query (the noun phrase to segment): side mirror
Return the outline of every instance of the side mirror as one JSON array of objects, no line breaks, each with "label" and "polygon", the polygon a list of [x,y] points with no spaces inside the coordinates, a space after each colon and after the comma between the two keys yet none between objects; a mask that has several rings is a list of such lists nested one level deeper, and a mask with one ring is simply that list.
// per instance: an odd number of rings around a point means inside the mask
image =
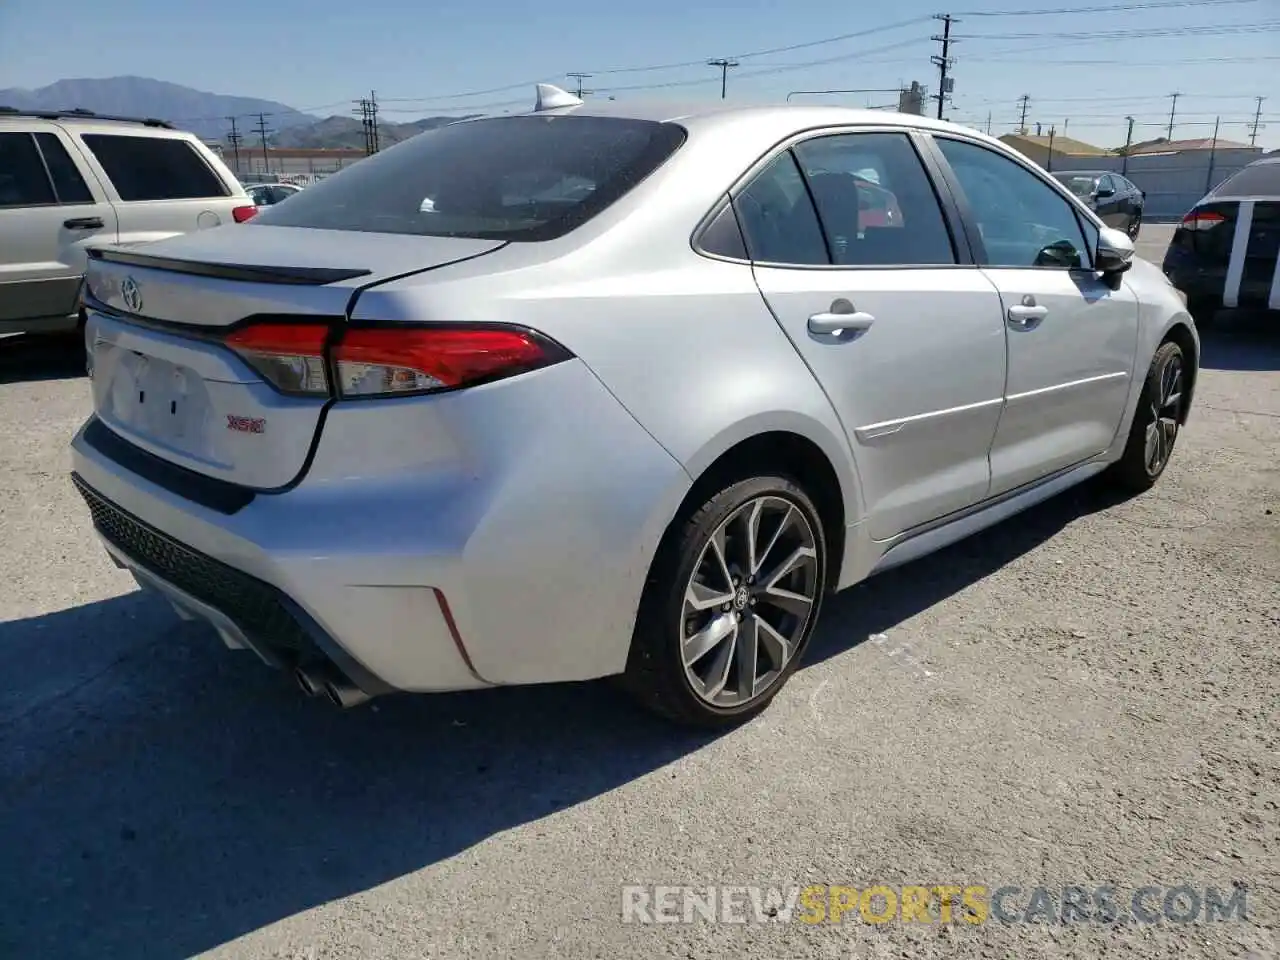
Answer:
[{"label": "side mirror", "polygon": [[1115,192],[1114,188],[1108,187],[1099,187],[1094,194],[1097,199],[1105,199],[1114,196]]},{"label": "side mirror", "polygon": [[1095,259],[1095,268],[1104,275],[1118,276],[1131,268],[1135,250],[1133,242],[1125,232],[1105,227],[1100,230],[1100,236]]}]

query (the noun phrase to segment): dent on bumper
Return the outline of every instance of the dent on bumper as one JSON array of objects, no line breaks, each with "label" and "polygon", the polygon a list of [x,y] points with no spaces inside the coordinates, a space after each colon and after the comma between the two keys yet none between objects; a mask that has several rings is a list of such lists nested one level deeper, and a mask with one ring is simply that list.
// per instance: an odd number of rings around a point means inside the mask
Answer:
[{"label": "dent on bumper", "polygon": [[102,496],[178,542],[277,588],[372,677],[398,690],[429,692],[502,684],[588,679],[619,672],[625,665],[634,617],[652,553],[690,482],[682,468],[646,433],[579,362],[569,362],[507,382],[451,396],[336,408],[328,420],[308,479],[286,494],[264,495],[230,517],[208,510],[120,468],[77,439],[73,443],[73,468]]}]

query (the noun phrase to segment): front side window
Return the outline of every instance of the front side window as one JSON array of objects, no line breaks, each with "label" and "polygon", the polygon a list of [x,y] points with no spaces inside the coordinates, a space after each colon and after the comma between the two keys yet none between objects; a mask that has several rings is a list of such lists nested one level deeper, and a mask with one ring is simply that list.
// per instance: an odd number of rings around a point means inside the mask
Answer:
[{"label": "front side window", "polygon": [[985,249],[984,267],[1086,269],[1093,262],[1084,234],[1070,202],[1020,164],[987,148],[965,141],[939,137],[936,141],[967,200]]},{"label": "front side window", "polygon": [[421,134],[355,164],[259,214],[248,224],[368,232],[521,241],[549,240],[565,234],[602,212],[652,173],[684,143],[685,131],[675,124],[620,118],[565,115],[490,118],[450,124]]},{"label": "front side window", "polygon": [[0,133],[0,208],[55,204],[56,197],[33,138],[27,133]]},{"label": "front side window", "polygon": [[808,182],[835,264],[851,266],[896,265],[950,265],[956,262],[950,234],[931,182],[906,133],[852,133],[818,137],[798,144],[793,150]]},{"label": "front side window", "polygon": [[164,137],[109,134],[82,134],[81,139],[97,159],[122,200],[126,202],[224,197],[228,195],[227,188],[193,146],[184,139]]}]

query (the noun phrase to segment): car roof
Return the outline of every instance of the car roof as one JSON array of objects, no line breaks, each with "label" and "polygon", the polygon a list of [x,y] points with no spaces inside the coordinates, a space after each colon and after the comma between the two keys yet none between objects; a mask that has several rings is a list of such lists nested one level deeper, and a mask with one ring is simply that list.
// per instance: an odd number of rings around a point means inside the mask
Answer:
[{"label": "car roof", "polygon": [[752,103],[716,101],[644,100],[626,101],[588,100],[580,104],[543,110],[513,111],[503,114],[472,118],[460,122],[471,122],[499,117],[535,116],[573,116],[605,117],[675,123],[685,126],[709,126],[755,120],[767,125],[774,124],[794,126],[797,131],[808,127],[885,124],[931,130],[960,132],[986,140],[993,140],[975,129],[918,115],[879,110],[822,105],[770,102]]},{"label": "car roof", "polygon": [[1105,175],[1110,175],[1121,176],[1117,172],[1104,170],[1090,169],[1085,169],[1081,170],[1066,170],[1052,171],[1052,175],[1056,177],[1073,176],[1088,176],[1095,177]]},{"label": "car roof", "polygon": [[63,124],[102,124],[106,125],[129,124],[167,130],[176,130],[171,123],[160,119],[98,114],[92,111],[80,109],[58,110],[22,110],[7,106],[0,105],[0,119],[36,119],[54,121]]}]

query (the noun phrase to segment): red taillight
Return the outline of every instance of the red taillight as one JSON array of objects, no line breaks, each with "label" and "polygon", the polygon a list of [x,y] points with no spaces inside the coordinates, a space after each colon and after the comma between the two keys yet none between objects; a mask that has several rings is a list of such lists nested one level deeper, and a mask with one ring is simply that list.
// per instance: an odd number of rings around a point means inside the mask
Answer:
[{"label": "red taillight", "polygon": [[242,206],[233,208],[232,213],[233,220],[237,223],[243,223],[253,218],[258,213],[258,206]]},{"label": "red taillight", "polygon": [[1224,222],[1226,218],[1223,214],[1215,212],[1192,210],[1181,220],[1181,228],[1186,230],[1201,231],[1210,229]]},{"label": "red taillight", "polygon": [[226,336],[225,343],[281,392],[297,395],[326,396],[330,393],[324,354],[329,332],[328,324],[304,323],[263,323],[242,327]]},{"label": "red taillight", "polygon": [[511,376],[566,359],[568,355],[560,346],[528,329],[479,326],[349,328],[333,349],[333,360],[338,379],[338,395],[348,398],[396,395],[452,389]]},{"label": "red taillight", "polygon": [[[296,323],[271,320],[244,326],[227,335],[224,342],[278,390],[286,394],[304,396],[328,396],[335,392],[341,398],[352,399],[426,393],[494,381],[558,362],[571,356],[565,349],[537,332],[523,328],[492,326],[457,326],[346,328],[333,347],[329,347],[331,328],[327,323]],[[330,368],[337,374],[337,390],[330,389]]]}]

